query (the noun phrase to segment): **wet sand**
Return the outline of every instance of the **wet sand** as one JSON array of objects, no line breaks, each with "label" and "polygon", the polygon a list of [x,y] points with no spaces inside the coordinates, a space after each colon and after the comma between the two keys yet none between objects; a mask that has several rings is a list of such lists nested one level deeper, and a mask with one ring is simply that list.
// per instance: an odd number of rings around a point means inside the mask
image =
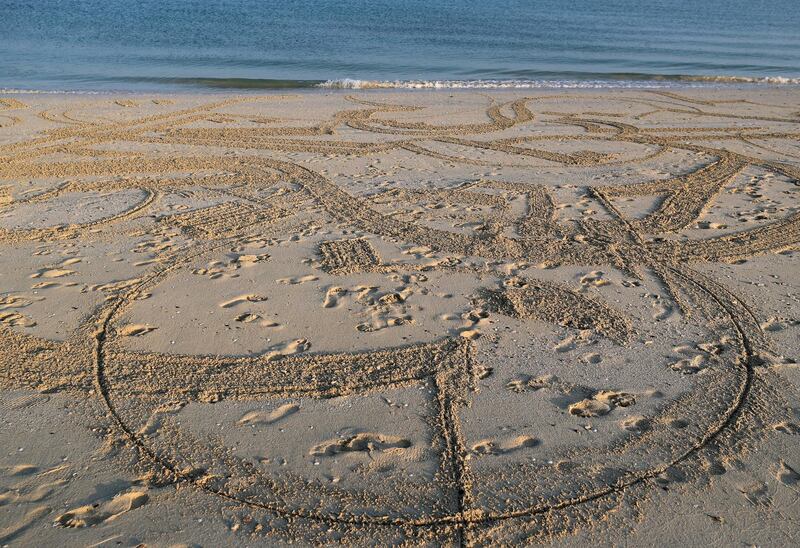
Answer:
[{"label": "wet sand", "polygon": [[800,374],[796,360],[800,352],[800,91],[793,86],[713,89],[543,92],[317,92],[292,95],[17,95],[0,100],[0,545],[227,545],[342,544],[481,545],[504,543],[591,544],[790,545],[800,536]]}]

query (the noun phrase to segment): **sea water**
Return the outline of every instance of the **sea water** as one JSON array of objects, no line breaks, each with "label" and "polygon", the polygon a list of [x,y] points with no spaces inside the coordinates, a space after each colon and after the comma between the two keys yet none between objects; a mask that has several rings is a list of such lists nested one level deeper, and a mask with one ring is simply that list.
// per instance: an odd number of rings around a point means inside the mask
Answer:
[{"label": "sea water", "polygon": [[762,82],[800,84],[800,0],[363,0],[0,0],[0,90],[79,90],[251,89],[312,87],[347,88],[388,87],[428,88],[630,87]]}]

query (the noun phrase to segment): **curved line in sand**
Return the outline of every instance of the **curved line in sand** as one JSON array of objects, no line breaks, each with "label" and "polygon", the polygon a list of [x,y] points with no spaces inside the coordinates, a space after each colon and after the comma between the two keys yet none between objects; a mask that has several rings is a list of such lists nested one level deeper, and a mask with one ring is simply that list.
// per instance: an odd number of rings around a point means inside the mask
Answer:
[{"label": "curved line in sand", "polygon": [[[736,419],[750,391],[753,375],[754,350],[745,330],[738,322],[734,311],[725,304],[726,296],[719,296],[712,290],[679,268],[666,265],[662,266],[704,292],[726,312],[737,334],[744,351],[744,358],[731,366],[743,369],[743,379],[739,382],[737,395],[725,411],[720,414],[715,424],[696,441],[673,459],[644,471],[631,474],[606,487],[587,494],[510,512],[487,512],[481,509],[472,508],[466,511],[435,515],[423,518],[413,517],[368,516],[353,514],[346,516],[283,507],[250,500],[220,489],[201,484],[191,475],[179,471],[173,463],[161,456],[147,444],[128,426],[114,405],[105,374],[105,356],[104,347],[115,316],[141,287],[151,283],[177,269],[184,263],[226,244],[227,238],[192,254],[144,279],[115,301],[103,312],[94,335],[95,386],[114,420],[127,437],[151,460],[165,469],[178,481],[186,481],[205,492],[280,515],[333,523],[359,525],[430,527],[440,525],[452,525],[463,526],[494,522],[544,513],[594,501],[622,491],[630,487],[656,477],[671,467],[689,458],[715,438]],[[292,163],[272,160],[273,164],[282,164],[288,171],[301,170],[313,174],[319,182],[324,179],[328,184],[334,185],[322,176]],[[738,299],[728,293],[727,298]]]}]

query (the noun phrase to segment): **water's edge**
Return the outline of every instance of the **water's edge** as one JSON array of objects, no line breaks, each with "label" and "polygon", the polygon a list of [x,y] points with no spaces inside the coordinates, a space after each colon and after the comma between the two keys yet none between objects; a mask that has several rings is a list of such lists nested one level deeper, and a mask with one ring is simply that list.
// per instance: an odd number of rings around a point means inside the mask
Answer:
[{"label": "water's edge", "polygon": [[627,89],[727,87],[800,86],[800,78],[776,77],[661,75],[630,73],[618,74],[588,75],[584,78],[573,78],[488,80],[365,80],[359,79],[311,80],[267,79],[239,78],[137,77],[107,79],[108,86],[100,90],[78,88],[52,89],[0,88],[0,93],[10,94],[31,93],[105,93],[181,91],[194,90],[220,91],[287,90],[338,90],[402,89],[413,90],[507,89]]}]

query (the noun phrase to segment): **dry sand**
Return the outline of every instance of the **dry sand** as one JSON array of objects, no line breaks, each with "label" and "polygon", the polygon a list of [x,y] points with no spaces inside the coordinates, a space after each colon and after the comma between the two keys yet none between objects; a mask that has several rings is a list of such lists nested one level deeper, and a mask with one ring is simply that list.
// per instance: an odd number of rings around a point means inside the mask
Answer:
[{"label": "dry sand", "polygon": [[482,545],[499,543],[749,545],[780,546],[800,543],[800,351],[800,92],[795,87],[720,90],[517,93],[374,92],[254,96],[22,95],[0,99],[0,545],[109,546],[345,544]]}]

